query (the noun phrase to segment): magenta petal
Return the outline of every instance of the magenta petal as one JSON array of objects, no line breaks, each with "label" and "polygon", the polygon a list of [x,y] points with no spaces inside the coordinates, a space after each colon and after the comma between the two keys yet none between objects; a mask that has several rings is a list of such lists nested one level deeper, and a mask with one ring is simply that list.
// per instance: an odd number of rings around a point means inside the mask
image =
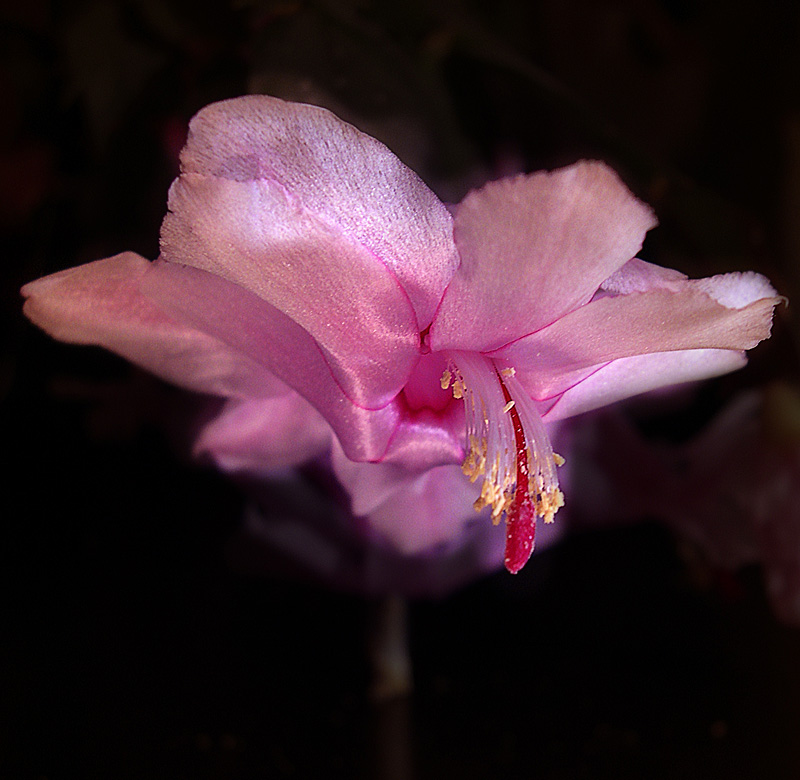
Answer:
[{"label": "magenta petal", "polygon": [[443,465],[462,462],[464,458],[464,422],[463,405],[453,405],[441,413],[425,409],[410,413],[406,411],[400,419],[383,459],[389,463],[400,464],[409,469],[423,469]]},{"label": "magenta petal", "polygon": [[161,236],[164,259],[212,272],[247,289],[295,321],[318,342],[343,390],[355,403],[367,407],[383,406],[399,391],[413,368],[419,349],[419,335],[413,311],[405,293],[393,275],[374,256],[336,227],[328,225],[290,199],[279,185],[263,181],[240,182],[196,175],[184,175],[172,185],[169,204],[172,213],[165,218]]},{"label": "magenta petal", "polygon": [[259,474],[302,464],[326,451],[331,441],[331,429],[319,413],[295,392],[289,392],[277,398],[229,402],[221,414],[204,427],[194,445],[195,455],[208,454],[221,469],[234,472],[242,471]]},{"label": "magenta petal", "polygon": [[[332,426],[348,456],[356,460],[378,460],[382,458],[398,424],[400,413],[395,402],[374,410],[363,409],[350,400],[334,377],[333,369],[341,376],[348,368],[330,364],[313,338],[294,321],[247,290],[204,271],[161,261],[154,264],[142,282],[142,290],[160,306],[222,342],[274,374],[308,400]],[[348,378],[351,384],[358,382],[358,374]]]},{"label": "magenta petal", "polygon": [[680,383],[705,379],[731,372],[744,366],[747,360],[744,352],[732,350],[695,349],[648,354],[615,360],[594,370],[590,375],[564,392],[542,418],[547,422],[564,419],[652,390]]},{"label": "magenta petal", "polygon": [[468,195],[457,209],[454,226],[455,238],[462,262],[447,291],[431,330],[432,349],[490,350],[546,326],[564,314],[589,301],[603,282],[635,255],[641,246],[645,233],[657,223],[651,209],[634,197],[611,169],[601,162],[582,162],[567,168],[494,182]]},{"label": "magenta petal", "polygon": [[197,114],[191,122],[189,138],[181,157],[183,171],[242,182],[273,182],[285,191],[292,203],[312,214],[377,257],[396,275],[414,305],[420,330],[427,327],[458,262],[452,239],[452,222],[449,212],[427,186],[383,145],[322,108],[254,95],[212,104]]},{"label": "magenta petal", "polygon": [[153,264],[131,251],[44,277],[23,287],[22,293],[26,298],[24,313],[36,324],[57,339],[71,343],[99,345],[113,351],[161,378],[191,390],[224,396],[243,397],[265,397],[286,393],[288,389],[260,364],[238,353],[219,340],[190,326],[180,319],[170,316],[140,293],[139,284]]},{"label": "magenta petal", "polygon": [[[600,298],[566,315],[548,327],[527,336],[497,351],[493,356],[503,358],[516,367],[520,380],[535,398],[542,399],[556,395],[575,382],[576,373],[613,360],[650,353],[698,349],[726,349],[739,351],[751,348],[770,335],[773,308],[781,299],[774,296],[761,298],[740,308],[728,308],[712,298],[710,280],[684,282],[680,292],[659,288],[642,293]],[[721,283],[726,291],[735,286],[728,281]],[[756,286],[756,294],[772,291]]]}]

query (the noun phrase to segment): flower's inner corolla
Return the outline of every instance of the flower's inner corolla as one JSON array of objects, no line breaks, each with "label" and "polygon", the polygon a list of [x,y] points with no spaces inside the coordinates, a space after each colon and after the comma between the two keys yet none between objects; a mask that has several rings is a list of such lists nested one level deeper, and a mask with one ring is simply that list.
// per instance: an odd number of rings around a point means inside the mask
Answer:
[{"label": "flower's inner corolla", "polygon": [[491,515],[495,525],[506,514],[506,531],[505,566],[512,573],[519,572],[533,552],[536,519],[540,518],[549,524],[564,501],[556,473],[556,466],[563,464],[563,459],[553,452],[545,427],[530,397],[516,378],[514,367],[500,367],[493,360],[476,353],[453,351],[448,353],[448,367],[442,376],[442,389],[452,388],[454,398],[463,399],[466,419],[467,453],[462,465],[463,472],[474,482],[482,478],[481,492],[475,503],[476,511],[491,505]]}]

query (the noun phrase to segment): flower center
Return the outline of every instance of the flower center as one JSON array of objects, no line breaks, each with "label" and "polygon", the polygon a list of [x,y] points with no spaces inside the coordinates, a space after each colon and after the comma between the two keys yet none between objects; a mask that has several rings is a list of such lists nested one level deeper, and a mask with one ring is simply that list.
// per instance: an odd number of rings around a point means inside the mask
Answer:
[{"label": "flower center", "polygon": [[492,520],[496,525],[504,513],[506,517],[505,565],[510,572],[516,573],[524,566],[533,551],[536,519],[541,518],[548,523],[553,522],[555,514],[564,502],[556,474],[556,466],[564,463],[563,458],[553,452],[545,427],[530,397],[516,378],[513,368],[498,369],[493,361],[476,353],[450,352],[449,367],[442,376],[442,389],[452,386],[454,397],[464,399],[468,452],[461,468],[473,483],[483,477],[480,495],[474,504],[477,511],[491,505]]}]

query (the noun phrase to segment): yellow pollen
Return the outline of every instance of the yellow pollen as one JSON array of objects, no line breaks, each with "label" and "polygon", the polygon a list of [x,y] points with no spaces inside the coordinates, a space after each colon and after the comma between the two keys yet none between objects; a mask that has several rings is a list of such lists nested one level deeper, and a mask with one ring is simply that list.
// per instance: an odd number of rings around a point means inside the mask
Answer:
[{"label": "yellow pollen", "polygon": [[453,384],[453,396],[456,400],[464,398],[465,387],[462,379],[457,378]]},{"label": "yellow pollen", "polygon": [[534,502],[535,509],[538,516],[542,517],[545,523],[553,523],[555,514],[564,504],[564,496],[561,490],[557,488],[548,488],[546,491],[537,493]]},{"label": "yellow pollen", "polygon": [[450,385],[452,380],[452,376],[451,372],[447,369],[445,369],[441,377],[440,381],[441,389],[446,391]]},{"label": "yellow pollen", "polygon": [[470,438],[470,449],[465,459],[462,464],[462,472],[474,483],[479,477],[485,473],[487,445],[486,439],[479,440],[473,434]]},{"label": "yellow pollen", "polygon": [[516,372],[515,367],[508,367],[501,370],[500,373],[503,377],[511,377],[515,376]]},{"label": "yellow pollen", "polygon": [[553,453],[553,456],[555,464],[559,467],[564,465],[566,461],[564,457],[563,457],[557,453]]}]

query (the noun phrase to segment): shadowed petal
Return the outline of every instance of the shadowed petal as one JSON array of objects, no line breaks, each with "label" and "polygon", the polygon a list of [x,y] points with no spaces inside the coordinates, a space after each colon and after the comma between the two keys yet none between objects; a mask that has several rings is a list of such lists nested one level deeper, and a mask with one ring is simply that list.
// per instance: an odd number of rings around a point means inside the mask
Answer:
[{"label": "shadowed petal", "polygon": [[[355,460],[381,460],[399,421],[400,412],[395,402],[374,410],[365,409],[353,403],[336,380],[350,369],[340,364],[331,365],[313,338],[294,321],[255,295],[240,287],[205,271],[161,261],[154,264],[142,282],[142,290],[160,306],[269,370],[309,401],[331,425],[349,456]],[[360,381],[359,373],[347,377],[350,386]],[[370,388],[363,388],[362,396],[369,392]]]},{"label": "shadowed petal", "polygon": [[23,311],[36,324],[55,338],[69,343],[90,344],[105,347],[165,380],[191,390],[223,396],[241,397],[267,397],[286,393],[289,389],[261,365],[237,352],[221,341],[192,327],[179,318],[170,316],[140,292],[138,284],[152,266],[151,262],[131,251],[44,277],[23,287],[22,294],[27,298]]},{"label": "shadowed petal", "polygon": [[253,95],[212,104],[197,114],[191,123],[188,142],[181,156],[183,171],[238,181],[272,181],[284,189],[292,200],[323,221],[359,243],[391,269],[405,289],[416,312],[420,331],[427,327],[458,262],[452,239],[452,222],[449,212],[428,187],[381,143],[357,130],[325,109],[259,95]]},{"label": "shadowed petal", "polygon": [[686,275],[676,270],[659,266],[642,260],[638,258],[632,258],[602,283],[601,290],[612,294],[628,294],[645,291],[656,288],[679,290],[681,283],[687,280]]},{"label": "shadowed petal", "polygon": [[274,470],[299,465],[326,451],[330,444],[332,433],[330,427],[318,412],[294,391],[276,398],[230,402],[222,412],[203,428],[194,445],[195,455],[208,454],[221,469],[228,471],[264,474]]},{"label": "shadowed petal", "polygon": [[462,263],[448,288],[431,330],[432,349],[490,350],[554,322],[558,318],[589,301],[602,282],[632,258],[640,248],[646,232],[657,224],[651,209],[634,197],[611,169],[601,162],[582,162],[566,168],[494,182],[468,195],[458,207],[453,228]]},{"label": "shadowed petal", "polygon": [[325,223],[290,199],[280,185],[266,181],[239,181],[185,174],[172,185],[169,202],[171,213],[166,216],[162,230],[162,251],[165,260],[201,268],[242,286],[291,318],[316,340],[325,354],[343,389],[356,404],[369,407],[382,406],[399,391],[413,368],[419,350],[419,336],[413,311],[405,293],[384,264],[338,228]]},{"label": "shadowed petal", "polygon": [[516,367],[520,379],[534,398],[543,399],[557,395],[575,382],[577,372],[617,359],[650,353],[695,349],[724,349],[740,351],[752,348],[770,334],[773,308],[782,300],[774,295],[753,300],[755,296],[774,292],[761,276],[732,275],[737,278],[718,277],[717,287],[732,299],[734,288],[740,302],[751,301],[739,308],[730,308],[710,297],[716,286],[710,279],[684,283],[680,292],[659,288],[642,293],[600,298],[564,316],[550,326],[497,350],[492,356],[506,359]]}]

